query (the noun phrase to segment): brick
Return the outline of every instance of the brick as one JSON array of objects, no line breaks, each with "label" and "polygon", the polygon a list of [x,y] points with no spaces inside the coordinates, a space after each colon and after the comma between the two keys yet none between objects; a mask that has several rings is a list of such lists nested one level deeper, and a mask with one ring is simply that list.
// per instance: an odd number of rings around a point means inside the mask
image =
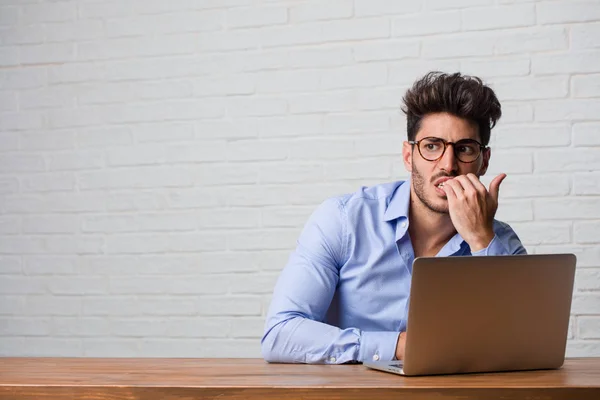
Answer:
[{"label": "brick", "polygon": [[7,131],[37,130],[41,130],[44,125],[44,117],[42,113],[37,111],[20,111],[13,113],[4,113],[0,122],[0,130]]},{"label": "brick", "polygon": [[582,339],[600,339],[600,317],[579,317],[577,323],[578,327],[578,331],[577,336]]},{"label": "brick", "polygon": [[74,318],[68,317],[64,317],[60,318],[52,318],[52,327],[53,335],[59,336],[80,337],[109,336],[111,333],[111,321],[107,318],[96,318],[78,317]]},{"label": "brick", "polygon": [[285,160],[288,156],[290,146],[289,142],[278,140],[240,140],[227,143],[227,159],[233,161],[255,161],[278,160]]},{"label": "brick", "polygon": [[600,289],[600,268],[580,268],[576,270],[575,283],[575,287],[577,291],[583,291],[596,290]]},{"label": "brick", "polygon": [[49,171],[54,171],[75,170],[79,171],[89,169],[98,169],[102,168],[106,165],[104,152],[99,151],[88,151],[79,149],[73,152],[68,152],[54,153],[47,156],[47,165]]},{"label": "brick", "polygon": [[600,174],[596,172],[589,173],[577,173],[573,175],[573,193],[576,195],[600,195]]},{"label": "brick", "polygon": [[593,222],[575,222],[573,229],[574,235],[574,239],[575,243],[589,244],[593,244],[598,242],[598,237],[600,237],[600,222],[595,221]]},{"label": "brick", "polygon": [[598,38],[600,35],[600,23],[596,22],[592,23],[575,24],[570,29],[571,45],[572,49],[576,50],[592,48],[596,48],[600,47],[600,42],[599,44]]},{"label": "brick", "polygon": [[354,5],[352,0],[337,0],[329,1],[326,5],[321,2],[313,0],[309,2],[290,6],[289,10],[290,22],[295,23],[307,22],[321,20],[329,20],[343,18],[348,18],[352,17],[354,10]]},{"label": "brick", "polygon": [[134,169],[127,169],[86,172],[79,174],[79,187],[83,190],[103,189],[107,188],[120,189],[143,188],[178,187],[189,187],[193,185],[194,179],[190,170],[180,167],[162,166],[158,167],[154,166],[145,166]]},{"label": "brick", "polygon": [[[383,38],[389,37],[390,29],[386,19],[380,18],[367,18],[363,19],[341,20],[328,21],[319,26],[322,28],[322,38],[323,42],[334,41],[361,40]],[[375,8],[373,3],[371,7]]]},{"label": "brick", "polygon": [[355,60],[360,61],[375,61],[398,60],[409,58],[417,58],[420,51],[420,45],[418,41],[392,40],[387,40],[380,42],[358,43],[353,47]]},{"label": "brick", "polygon": [[512,148],[533,147],[568,146],[571,141],[571,127],[566,124],[541,124],[529,125],[531,124],[507,125],[502,124],[497,127],[493,132],[494,142],[494,148]]},{"label": "brick", "polygon": [[133,154],[130,148],[123,147],[108,152],[108,164],[111,166],[129,166],[167,164],[190,163],[217,161],[225,159],[226,151],[226,142],[205,142],[200,145],[173,145],[167,146],[159,144],[137,144],[135,154]]},{"label": "brick", "polygon": [[259,170],[259,182],[262,184],[285,183],[296,183],[317,181],[321,181],[324,176],[323,166],[318,163],[313,163],[306,162],[302,163],[280,163],[261,166]]},{"label": "brick", "polygon": [[137,36],[142,36],[147,34],[150,29],[153,34],[166,34],[211,31],[223,29],[225,25],[225,12],[222,10],[214,10],[198,12],[197,11],[173,12],[170,9],[168,14],[140,15],[112,18],[106,21],[106,31],[108,37]]},{"label": "brick", "polygon": [[534,219],[533,212],[533,203],[529,200],[504,200],[504,189],[502,187],[500,193],[501,200],[495,218],[498,220],[509,223],[531,221]]},{"label": "brick", "polygon": [[142,356],[138,339],[125,339],[121,338],[117,339],[104,337],[99,339],[93,338],[87,338],[82,341],[83,350],[81,356],[86,357],[105,357],[109,356],[118,357],[129,357],[133,358]]},{"label": "brick", "polygon": [[486,79],[498,77],[515,76],[520,76],[529,75],[530,71],[530,58],[521,56],[508,57],[479,59],[469,59],[461,61],[460,70],[465,74],[470,74],[481,77]]},{"label": "brick", "polygon": [[[315,72],[310,72],[306,73],[300,72],[273,71],[266,75],[262,75],[257,78],[248,74],[228,75],[225,77],[215,77],[211,76],[203,79],[195,79],[193,83],[193,92],[195,97],[229,96],[230,95],[246,95],[256,93],[262,93],[277,92],[279,87],[278,85],[282,85],[281,90],[285,90],[289,87],[293,88],[294,84],[287,81],[285,78],[292,76],[296,77],[312,75],[317,76]],[[267,76],[272,78],[273,82],[267,80]]]},{"label": "brick", "polygon": [[[509,123],[528,122],[533,121],[533,108],[530,102],[521,103],[503,102],[502,107],[502,119],[500,120],[500,124]],[[491,136],[495,136],[495,129],[493,132]]]},{"label": "brick", "polygon": [[46,255],[34,256],[28,255],[23,257],[24,261],[23,268],[23,272],[27,275],[51,275],[55,276],[68,275],[73,275],[78,273],[80,264],[79,264],[77,255],[53,256]]},{"label": "brick", "polygon": [[314,134],[318,134],[323,132],[323,117],[318,115],[291,115],[283,117],[273,117],[261,118],[257,127],[257,134],[261,137],[277,137],[298,136],[302,136]]},{"label": "brick", "polygon": [[409,14],[419,12],[422,8],[421,1],[401,2],[391,2],[384,0],[355,0],[355,16],[359,17],[381,15],[386,16],[396,14]]},{"label": "brick", "polygon": [[193,93],[192,83],[184,81],[170,81],[166,82],[151,82],[105,83],[93,85],[92,84],[82,87],[78,96],[78,103],[84,105],[110,103],[120,103],[133,102],[147,100],[161,100],[190,98]]},{"label": "brick", "polygon": [[[285,70],[281,71],[270,71],[258,74],[256,78],[256,93],[262,93],[299,92],[314,91],[318,90],[323,81],[328,77],[327,70],[321,73],[313,70]],[[249,93],[255,89],[253,87]]]},{"label": "brick", "polygon": [[0,26],[13,26],[17,24],[19,16],[19,8],[16,6],[9,5],[7,6],[0,6]]},{"label": "brick", "polygon": [[[490,56],[494,54],[492,43],[489,35],[481,34],[470,33],[462,33],[445,35],[442,37],[430,37],[423,39],[422,46],[421,56],[427,58],[437,58],[466,57],[475,57]],[[444,68],[447,71],[451,71],[451,69]]]},{"label": "brick", "polygon": [[552,254],[559,253],[574,253],[577,257],[577,268],[581,268],[596,267],[600,266],[600,262],[598,262],[600,253],[600,247],[592,245],[591,246],[581,245],[562,245],[560,246],[542,246],[538,247],[538,253]]},{"label": "brick", "polygon": [[66,150],[73,149],[75,145],[75,136],[73,131],[63,131],[59,130],[57,131],[33,132],[25,132],[21,134],[21,149],[26,151],[39,150]]},{"label": "brick", "polygon": [[243,297],[239,296],[233,297],[221,297],[217,298],[211,297],[206,297],[202,296],[197,298],[196,304],[198,316],[245,316],[260,315],[261,303],[259,297]]},{"label": "brick", "polygon": [[38,89],[20,91],[19,104],[22,109],[40,109],[51,108],[74,107],[76,103],[76,96],[72,87],[62,86],[57,86]]},{"label": "brick", "polygon": [[23,66],[18,69],[10,70],[0,70],[0,86],[2,90],[23,89],[37,88],[44,85],[48,82],[48,72],[46,67],[41,67]]},{"label": "brick", "polygon": [[387,67],[382,64],[365,64],[338,68],[334,71],[331,70],[322,72],[321,82],[320,87],[326,90],[359,87],[372,87],[385,85],[387,78]]},{"label": "brick", "polygon": [[27,297],[20,295],[4,295],[0,294],[0,315],[11,316],[18,315],[22,315],[25,311],[27,307],[26,302]]},{"label": "brick", "polygon": [[77,338],[62,339],[56,338],[30,337],[21,337],[17,338],[7,337],[3,337],[0,343],[0,353],[6,356],[37,357],[80,357],[82,354],[82,342]]},{"label": "brick", "polygon": [[[112,295],[110,297],[102,296],[69,297],[72,298],[77,299],[81,302],[82,310],[77,313],[82,314],[87,317],[98,316],[109,316],[113,318],[120,316],[136,316],[140,314],[142,299],[138,299],[134,296],[116,296]],[[185,304],[182,300],[182,308],[186,307]],[[165,305],[169,301],[165,299]]]},{"label": "brick", "polygon": [[333,180],[356,179],[368,179],[391,178],[391,162],[383,158],[373,158],[357,161],[344,161],[328,162],[325,166],[325,170],[324,175],[329,179]]},{"label": "brick", "polygon": [[26,308],[23,314],[34,316],[76,316],[81,315],[83,299],[82,297],[74,296],[41,295],[33,295],[27,296],[26,303]]},{"label": "brick", "polygon": [[277,6],[252,6],[254,7],[242,8],[232,8],[227,10],[226,19],[228,28],[243,28],[263,26],[271,26],[281,24],[285,24],[288,20],[288,11],[287,7]]},{"label": "brick", "polygon": [[197,294],[196,296],[184,297],[183,296],[171,297],[160,296],[156,297],[139,297],[138,304],[138,310],[135,315],[164,316],[172,317],[175,316],[185,316],[196,315],[196,304]]},{"label": "brick", "polygon": [[0,292],[3,294],[43,294],[48,292],[46,283],[44,279],[38,278],[19,276],[3,276],[2,283],[0,286]]},{"label": "brick", "polygon": [[86,61],[105,60],[132,57],[158,56],[177,55],[186,55],[194,52],[196,43],[194,34],[174,34],[169,35],[134,37],[127,37],[81,42],[77,43],[77,61]]},{"label": "brick", "polygon": [[195,128],[195,137],[198,139],[231,139],[254,138],[258,137],[259,124],[267,125],[265,121],[283,121],[284,117],[278,117],[272,118],[268,117],[262,118],[253,117],[249,118],[237,118],[234,120],[206,120],[197,122]]},{"label": "brick", "polygon": [[0,254],[17,254],[21,253],[28,254],[68,254],[72,253],[79,254],[86,254],[101,253],[103,245],[103,239],[89,236],[85,237],[75,238],[71,236],[62,236],[55,235],[51,236],[9,237],[5,237],[0,244]]},{"label": "brick", "polygon": [[43,29],[38,30],[45,38],[41,41],[52,42],[73,42],[85,40],[92,40],[106,37],[106,32],[104,22],[99,20],[77,20],[79,21],[58,22],[48,23],[44,24]]},{"label": "brick", "polygon": [[595,1],[552,1],[540,2],[536,4],[537,22],[540,24],[567,23],[592,21],[600,19],[600,5]]},{"label": "brick", "polygon": [[0,92],[0,112],[16,112],[18,109],[18,105],[16,92],[7,92],[3,91],[5,92]]},{"label": "brick", "polygon": [[536,102],[534,106],[535,112],[535,119],[538,121],[559,121],[563,122],[566,120],[593,120],[597,119],[597,111],[600,106],[600,100],[596,99],[570,99],[566,100],[549,100]]},{"label": "brick", "polygon": [[566,50],[568,47],[567,38],[567,34],[564,28],[558,27],[537,27],[535,28],[527,28],[523,30],[519,30],[512,33],[502,34],[495,39],[493,47],[496,54],[510,54],[531,52],[532,53],[556,50]]},{"label": "brick", "polygon": [[103,147],[114,146],[129,145],[133,144],[131,129],[127,127],[117,126],[116,127],[96,128],[83,128],[78,130],[76,136],[76,142],[78,147]]},{"label": "brick", "polygon": [[70,173],[54,173],[50,174],[41,174],[31,175],[23,178],[21,187],[23,193],[32,192],[41,192],[64,191],[73,191],[76,185],[76,179],[74,174]]},{"label": "brick", "polygon": [[11,317],[0,317],[0,335],[4,336],[47,336],[51,335],[51,318],[33,318]]},{"label": "brick", "polygon": [[234,325],[232,328],[232,336],[236,338],[259,338],[263,336],[265,322],[263,318],[239,317],[235,319]]},{"label": "brick", "polygon": [[92,212],[105,210],[106,206],[106,201],[103,195],[74,193],[65,194],[59,193],[47,193],[43,197],[37,196],[20,195],[7,198],[4,206],[7,213],[26,214],[50,213],[59,212],[83,212],[88,211]]},{"label": "brick", "polygon": [[488,176],[492,176],[501,173],[511,174],[526,173],[533,173],[533,156],[532,152],[518,151],[513,150],[509,151],[497,150],[499,151],[493,151],[490,160],[490,164],[487,173]]},{"label": "brick", "polygon": [[[168,194],[163,197],[157,198],[147,193],[148,199],[147,203],[151,205],[144,208],[155,209],[165,208],[178,209],[214,207],[224,206],[227,202],[227,196],[213,188],[192,188],[188,189],[184,189],[170,190]],[[133,193],[128,195],[124,199],[123,203],[127,209],[137,209],[141,206],[133,206],[138,198],[139,194]],[[124,209],[122,205],[119,209]]]},{"label": "brick", "polygon": [[47,43],[43,44],[22,46],[20,49],[20,64],[39,64],[62,63],[74,61],[76,53],[75,45],[71,43]]},{"label": "brick", "polygon": [[0,216],[0,234],[4,235],[13,234],[19,234],[21,231],[21,222],[20,218],[13,216]]},{"label": "brick", "polygon": [[490,7],[467,8],[462,11],[462,29],[467,31],[472,30],[503,29],[510,28],[525,27],[535,25],[536,21],[535,4],[520,4],[517,5]]},{"label": "brick", "polygon": [[261,252],[207,252],[189,255],[179,254],[160,254],[144,255],[139,258],[139,273],[143,275],[147,274],[158,275],[187,274],[195,274],[198,270],[198,265],[202,265],[202,271],[206,274],[221,274],[239,272],[250,272],[255,271],[260,268],[261,256]]},{"label": "brick", "polygon": [[82,295],[107,294],[109,291],[108,279],[106,277],[98,276],[75,277],[71,276],[66,276],[60,277],[52,276],[47,283],[50,292],[56,295]]},{"label": "brick", "polygon": [[7,152],[7,153],[12,151],[19,150],[19,136],[20,136],[18,132],[0,132],[0,152]]},{"label": "brick", "polygon": [[573,126],[573,139],[575,146],[595,146],[600,145],[600,136],[598,134],[600,127],[599,123],[575,123]]},{"label": "brick", "polygon": [[577,357],[596,357],[600,356],[600,341],[586,340],[582,341],[571,341],[567,342],[566,353],[566,357],[572,358]]},{"label": "brick", "polygon": [[20,257],[0,256],[0,275],[20,275],[22,272],[21,260]]},{"label": "brick", "polygon": [[116,215],[102,215],[83,217],[81,225],[82,232],[91,233],[110,233],[141,232],[157,232],[192,231],[196,229],[198,224],[195,220],[194,214],[188,213],[179,213],[175,214],[171,213],[147,214],[138,212],[134,215],[124,215],[120,214]]},{"label": "brick", "polygon": [[247,251],[270,250],[290,249],[295,243],[299,233],[297,229],[270,229],[268,230],[249,230],[242,232],[229,234],[227,238],[227,249],[235,251]]},{"label": "brick", "polygon": [[317,94],[301,94],[288,96],[289,108],[289,112],[292,114],[307,114],[339,112],[349,111],[355,108],[356,100],[356,95],[351,92],[322,92]]},{"label": "brick", "polygon": [[501,101],[508,100],[528,100],[541,99],[562,98],[567,97],[569,90],[569,76],[557,76],[559,77],[514,78],[503,80],[496,80],[493,85],[494,90]]},{"label": "brick", "polygon": [[45,170],[44,159],[39,155],[17,154],[19,155],[0,155],[0,171],[12,173],[19,172],[40,172]]},{"label": "brick", "polygon": [[571,51],[566,58],[564,54],[531,54],[532,73],[537,75],[552,74],[598,73],[596,66],[600,61],[600,51]]},{"label": "brick", "polygon": [[107,254],[134,254],[151,253],[174,252],[193,252],[225,250],[227,248],[226,243],[226,239],[223,234],[207,233],[180,233],[168,234],[155,234],[115,235],[106,238],[105,250]]},{"label": "brick", "polygon": [[312,139],[308,140],[298,140],[290,143],[291,150],[290,155],[290,160],[308,160],[315,161],[331,159],[348,158],[353,158],[356,154],[354,142],[352,139]]},{"label": "brick", "polygon": [[428,9],[438,10],[439,9],[446,9],[459,8],[457,9],[472,7],[481,7],[491,5],[493,4],[493,0],[427,0],[425,3],[425,8]]},{"label": "brick", "polygon": [[[239,51],[240,50],[257,49],[269,35],[265,35],[267,30],[279,31],[280,29],[285,31],[285,28],[275,27],[277,28],[264,28],[259,31],[241,30],[233,30],[203,33],[199,38],[196,51],[207,52]],[[278,40],[272,40],[266,43],[278,43]],[[259,37],[259,32],[264,33],[264,37]]]},{"label": "brick", "polygon": [[194,175],[194,184],[205,186],[222,186],[234,184],[256,184],[259,180],[260,168],[256,165],[248,163],[229,163],[221,165],[200,165],[192,171]]},{"label": "brick", "polygon": [[568,195],[571,189],[571,183],[568,175],[532,175],[530,176],[516,175],[505,178],[500,186],[500,191],[504,197],[508,198],[539,197],[559,197]]},{"label": "brick", "polygon": [[285,114],[288,107],[287,102],[279,98],[264,98],[251,96],[253,97],[240,97],[228,99],[227,104],[228,113],[233,117],[267,116],[280,115]]},{"label": "brick", "polygon": [[16,46],[4,47],[0,47],[0,66],[5,67],[17,66],[21,64],[20,51],[20,47]]},{"label": "brick", "polygon": [[[104,64],[92,63],[70,63],[66,64],[49,66],[46,80],[52,84],[71,83],[79,83],[97,81],[104,79],[109,71],[113,74],[120,70],[117,68],[107,69]],[[41,77],[36,78],[41,80]]]},{"label": "brick", "polygon": [[61,21],[73,21],[77,19],[77,3],[73,1],[69,1],[65,2],[32,4],[22,5],[21,7],[20,24],[26,25],[39,23]]},{"label": "brick", "polygon": [[445,11],[441,12],[432,12],[424,14],[411,15],[392,18],[392,36],[400,37],[429,35],[436,34],[456,32],[460,31],[461,27],[461,15],[459,11]]},{"label": "brick", "polygon": [[595,198],[567,198],[563,199],[558,199],[546,200],[538,199],[534,200],[536,219],[548,219],[553,220],[558,219],[562,220],[581,219],[600,218],[600,210],[598,207],[598,200]]},{"label": "brick", "polygon": [[[520,239],[525,246],[551,244],[559,244],[570,243],[571,239],[571,229],[569,223],[561,222],[539,222],[516,223],[512,224],[512,228],[517,232]],[[537,213],[539,208],[535,207],[536,218],[538,217]]]},{"label": "brick", "polygon": [[255,274],[238,274],[232,277],[230,290],[233,295],[254,294],[270,294],[272,292],[279,274]]},{"label": "brick", "polygon": [[594,74],[596,75],[573,76],[571,80],[571,92],[573,97],[580,98],[600,97],[600,74]]},{"label": "brick", "polygon": [[298,206],[294,207],[287,206],[283,207],[266,207],[262,209],[261,216],[262,226],[266,227],[301,228],[305,223],[313,210],[313,207]]},{"label": "brick", "polygon": [[168,122],[166,123],[140,124],[132,125],[128,127],[134,136],[137,142],[141,143],[150,142],[167,142],[186,141],[194,138],[194,124],[191,122]]},{"label": "brick", "polygon": [[583,293],[579,294],[575,294],[573,297],[572,304],[571,313],[575,315],[594,315],[600,307],[600,294],[592,293]]},{"label": "brick", "polygon": [[370,134],[368,138],[358,138],[354,140],[355,146],[355,153],[360,157],[383,156],[397,156],[401,153],[402,143],[405,137],[398,134],[398,132],[394,132],[390,134]]},{"label": "brick", "polygon": [[40,215],[33,217],[23,217],[22,228],[24,234],[40,234],[59,233],[64,234],[73,233],[77,233],[79,229],[79,217],[74,215]]},{"label": "brick", "polygon": [[84,275],[96,275],[112,277],[127,276],[136,275],[138,271],[143,265],[136,255],[110,255],[103,254],[99,255],[86,255],[79,257],[77,264],[77,271]]},{"label": "brick", "polygon": [[535,170],[547,172],[588,171],[596,170],[600,168],[600,148],[572,149],[567,149],[557,150],[543,150],[536,153],[535,164]]},{"label": "brick", "polygon": [[224,209],[210,209],[198,210],[194,213],[196,225],[202,230],[207,230],[221,228],[233,228],[237,229],[250,228],[258,228],[260,220],[260,210],[252,208],[226,208]]},{"label": "brick", "polygon": [[7,194],[15,194],[19,192],[19,182],[16,178],[12,177],[8,177],[4,178],[0,178],[0,194],[4,195]]},{"label": "brick", "polygon": [[134,211],[138,212],[149,211],[164,210],[167,206],[167,195],[163,193],[153,191],[141,192],[123,192],[111,194],[106,198],[106,209],[109,211]]}]

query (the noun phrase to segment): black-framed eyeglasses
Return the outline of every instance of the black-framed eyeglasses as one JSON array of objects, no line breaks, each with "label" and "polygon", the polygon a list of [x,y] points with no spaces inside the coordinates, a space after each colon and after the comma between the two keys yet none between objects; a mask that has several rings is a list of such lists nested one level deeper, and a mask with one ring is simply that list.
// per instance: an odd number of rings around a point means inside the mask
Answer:
[{"label": "black-framed eyeglasses", "polygon": [[452,145],[454,153],[458,160],[464,163],[471,163],[476,161],[487,147],[473,139],[463,139],[456,142],[447,141],[441,138],[433,137],[427,137],[417,141],[408,141],[409,144],[413,145],[417,145],[418,150],[421,157],[428,161],[436,161],[443,157],[444,154],[448,145]]}]

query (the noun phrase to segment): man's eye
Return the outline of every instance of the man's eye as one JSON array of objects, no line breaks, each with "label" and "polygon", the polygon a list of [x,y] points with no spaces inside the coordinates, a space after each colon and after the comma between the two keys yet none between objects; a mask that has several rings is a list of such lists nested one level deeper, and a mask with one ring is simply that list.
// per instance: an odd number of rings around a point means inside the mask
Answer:
[{"label": "man's eye", "polygon": [[428,143],[430,144],[425,144],[425,149],[431,151],[436,150],[440,147],[439,146],[438,144]]},{"label": "man's eye", "polygon": [[473,154],[475,151],[473,147],[472,146],[464,145],[463,146],[459,146],[457,150],[458,150],[458,152],[466,154]]}]

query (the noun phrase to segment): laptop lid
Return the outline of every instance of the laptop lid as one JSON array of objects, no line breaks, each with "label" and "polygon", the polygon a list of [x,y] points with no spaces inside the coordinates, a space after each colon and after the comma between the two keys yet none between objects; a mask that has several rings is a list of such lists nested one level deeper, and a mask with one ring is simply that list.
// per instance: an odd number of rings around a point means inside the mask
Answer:
[{"label": "laptop lid", "polygon": [[576,257],[572,254],[542,255],[438,257],[417,258],[414,262],[408,318],[406,349],[403,370],[406,375],[438,374],[559,368],[564,362],[574,280]]}]

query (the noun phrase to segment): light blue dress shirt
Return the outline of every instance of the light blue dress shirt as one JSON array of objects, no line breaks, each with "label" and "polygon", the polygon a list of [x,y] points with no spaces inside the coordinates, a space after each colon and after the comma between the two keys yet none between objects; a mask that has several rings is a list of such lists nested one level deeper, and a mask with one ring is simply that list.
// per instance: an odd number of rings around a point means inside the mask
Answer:
[{"label": "light blue dress shirt", "polygon": [[[329,199],[322,203],[309,218],[288,261],[277,282],[267,317],[264,335],[261,342],[263,357],[270,362],[319,363],[335,364],[369,360],[393,360],[399,333],[406,329],[412,265],[414,254],[408,231],[409,218],[410,181],[400,181],[361,189],[355,193]],[[525,254],[526,250],[513,230],[505,223],[494,221],[495,236],[487,248],[472,254],[467,244],[458,233],[439,251],[438,256]]]}]

